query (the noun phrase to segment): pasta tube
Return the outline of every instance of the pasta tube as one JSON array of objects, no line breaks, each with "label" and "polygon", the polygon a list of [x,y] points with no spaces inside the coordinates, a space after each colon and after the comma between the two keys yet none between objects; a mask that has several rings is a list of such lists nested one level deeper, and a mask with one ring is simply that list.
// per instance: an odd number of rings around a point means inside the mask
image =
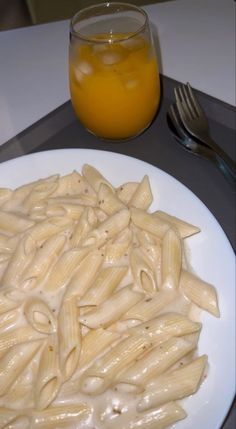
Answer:
[{"label": "pasta tube", "polygon": [[84,372],[80,380],[81,388],[82,392],[89,394],[98,394],[105,391],[113,381],[116,374],[122,370],[120,369],[127,367],[131,363],[146,350],[152,346],[149,338],[142,336],[135,336],[133,337],[129,337],[123,340],[116,345]]},{"label": "pasta tube", "polygon": [[49,216],[65,216],[73,220],[78,220],[81,216],[85,208],[81,205],[69,203],[54,203],[56,204],[49,205],[47,209],[46,210],[46,215]]},{"label": "pasta tube", "polygon": [[24,326],[26,327],[21,327],[17,328],[1,333],[0,338],[0,355],[12,347],[18,344],[23,343],[27,341],[29,342],[43,339],[46,337],[42,334],[41,334],[30,327],[28,326]]},{"label": "pasta tube", "polygon": [[49,428],[54,428],[58,426],[67,425],[71,423],[76,422],[77,425],[81,423],[86,423],[92,411],[88,405],[83,403],[79,403],[75,405],[68,405],[56,406],[50,407],[42,411],[38,412],[33,412],[33,422],[32,429],[44,428],[42,429]]},{"label": "pasta tube", "polygon": [[106,179],[105,178],[98,170],[91,166],[87,164],[85,164],[82,169],[83,176],[85,177],[88,182],[96,192],[98,192],[101,185],[103,184],[107,186],[112,190],[114,191],[113,187],[110,182]]},{"label": "pasta tube", "polygon": [[56,217],[51,217],[41,221],[37,223],[33,226],[27,230],[27,232],[35,242],[39,243],[43,242],[47,239],[48,239],[52,236],[72,227],[72,220],[65,217],[55,216]]},{"label": "pasta tube", "polygon": [[116,341],[120,338],[120,334],[100,328],[96,330],[90,330],[82,339],[82,347],[79,362],[79,368],[82,368],[87,365],[93,362],[102,352],[106,351],[107,347]]},{"label": "pasta tube", "polygon": [[77,223],[72,233],[70,243],[71,247],[76,247],[80,246],[83,240],[89,232],[92,229],[96,226],[97,222],[97,217],[93,208],[89,207],[87,207],[82,214]]},{"label": "pasta tube", "polygon": [[71,196],[75,196],[79,194],[81,195],[87,194],[92,195],[90,194],[95,195],[94,191],[92,189],[84,179],[80,173],[76,171],[73,171],[73,172],[63,176],[60,176],[58,182],[58,186],[56,190],[52,195],[53,197],[64,196],[66,195]]},{"label": "pasta tube", "polygon": [[16,345],[9,350],[0,360],[0,396],[4,395],[15,381],[24,370],[37,352],[42,344],[43,343],[36,341],[38,342],[30,342]]},{"label": "pasta tube", "polygon": [[44,289],[52,293],[57,290],[62,288],[65,284],[69,282],[70,279],[74,273],[78,265],[85,257],[88,253],[90,249],[89,247],[84,247],[82,248],[75,248],[67,251],[62,254],[52,269],[44,285]]},{"label": "pasta tube", "polygon": [[41,409],[47,408],[56,396],[59,390],[61,382],[61,378],[59,369],[58,354],[57,340],[55,335],[49,336],[49,338],[43,350],[40,358],[38,372],[36,381],[35,392],[35,398],[36,408]]},{"label": "pasta tube", "polygon": [[84,241],[83,245],[89,245],[93,244],[96,245],[101,246],[109,240],[114,237],[128,226],[130,219],[130,213],[128,209],[122,209],[113,215],[109,217],[96,228],[91,231],[88,235]]},{"label": "pasta tube", "polygon": [[127,266],[112,266],[101,269],[94,281],[92,285],[81,299],[79,300],[78,305],[81,306],[99,305],[110,296],[120,283],[123,278],[126,274],[128,270]]},{"label": "pasta tube", "polygon": [[135,305],[128,310],[122,317],[123,321],[124,320],[130,319],[139,320],[143,322],[151,319],[158,315],[158,313],[162,310],[170,303],[174,300],[177,294],[169,291],[164,290],[159,292],[158,292],[152,297],[145,297]]},{"label": "pasta tube", "polygon": [[61,252],[64,246],[66,241],[66,237],[62,235],[54,235],[44,242],[37,251],[30,263],[25,269],[21,275],[20,283],[23,288],[31,289],[35,287],[38,283],[45,275],[49,269],[53,264],[56,260]]},{"label": "pasta tube", "polygon": [[65,299],[73,295],[77,295],[80,299],[91,285],[97,273],[103,262],[104,258],[104,254],[102,250],[93,250],[81,261],[74,275],[68,285],[65,294]]},{"label": "pasta tube", "polygon": [[101,184],[99,188],[98,195],[98,203],[100,208],[109,216],[125,208],[125,206],[110,187],[104,184]]},{"label": "pasta tube", "polygon": [[155,217],[143,210],[132,207],[130,210],[131,212],[131,219],[134,225],[158,237],[159,238],[163,238],[163,237],[170,227],[171,227],[170,224],[162,219]]},{"label": "pasta tube", "polygon": [[14,428],[14,426],[18,424],[20,420],[22,421],[24,418],[24,424],[25,424],[24,428],[27,429],[29,428],[30,420],[30,418],[23,411],[11,409],[10,408],[0,407],[0,429],[9,429]]},{"label": "pasta tube", "polygon": [[155,293],[157,289],[157,285],[156,276],[150,261],[142,251],[140,248],[134,248],[130,253],[130,264],[135,283],[142,289],[147,292],[151,294]]},{"label": "pasta tube", "polygon": [[177,422],[183,419],[187,416],[185,412],[182,407],[180,407],[177,403],[171,402],[157,409],[152,410],[141,414],[137,416],[135,420],[133,420],[128,423],[121,424],[117,418],[117,427],[115,422],[114,429],[164,429]]},{"label": "pasta tube", "polygon": [[177,229],[179,234],[181,238],[184,238],[189,237],[195,234],[200,232],[200,230],[198,227],[188,223],[185,221],[162,211],[160,210],[157,211],[153,213],[153,217],[160,219],[167,222],[175,229]]},{"label": "pasta tube", "polygon": [[44,334],[51,334],[56,331],[57,327],[56,319],[53,313],[50,309],[46,302],[40,299],[31,297],[26,303],[24,307],[24,313],[27,320],[32,327],[37,331]]},{"label": "pasta tube", "polygon": [[129,228],[126,228],[122,231],[121,231],[114,240],[112,240],[106,244],[106,248],[105,261],[109,263],[109,264],[113,264],[117,262],[123,257],[127,257],[130,249],[131,247],[132,238],[132,234]]},{"label": "pasta tube", "polygon": [[116,193],[119,199],[126,205],[129,203],[139,184],[140,183],[134,182],[128,182],[126,183],[125,183],[118,188],[116,189]]},{"label": "pasta tube", "polygon": [[136,326],[129,329],[128,333],[132,335],[146,335],[150,337],[154,341],[161,341],[165,338],[176,336],[181,336],[200,331],[201,324],[197,322],[194,322],[189,319],[181,314],[177,313],[165,313],[156,318],[146,321]]},{"label": "pasta tube", "polygon": [[158,407],[163,404],[171,401],[178,400],[193,394],[198,390],[207,362],[207,356],[204,355],[178,369],[172,371],[152,380],[151,385],[142,395],[140,401],[138,402],[137,409],[140,413],[147,410]]},{"label": "pasta tube", "polygon": [[18,317],[19,313],[18,309],[16,307],[15,309],[7,311],[2,314],[0,312],[0,331],[4,329],[9,329],[16,321]]},{"label": "pasta tube", "polygon": [[76,297],[73,296],[63,302],[59,313],[58,320],[58,330],[59,352],[59,359],[61,371],[64,381],[69,379],[75,371],[78,365],[81,348],[81,337],[80,328],[79,324],[78,319],[79,312],[77,306]]},{"label": "pasta tube", "polygon": [[155,347],[141,357],[129,367],[124,369],[116,376],[114,384],[121,384],[120,388],[122,391],[123,385],[132,385],[136,387],[137,391],[145,389],[145,386],[150,379],[158,376],[164,372],[180,359],[187,354],[194,350],[195,344],[189,342],[181,338],[176,338],[174,337]]},{"label": "pasta tube", "polygon": [[85,325],[91,328],[95,329],[101,327],[105,328],[118,320],[124,312],[141,300],[143,295],[141,293],[133,291],[130,286],[126,286],[121,289],[112,295],[105,301],[79,318],[80,322]]},{"label": "pasta tube", "polygon": [[23,202],[23,206],[29,210],[36,207],[39,204],[44,200],[54,193],[58,186],[58,177],[56,177],[55,180],[50,178],[46,179],[39,183],[35,185],[29,194],[24,200]]},{"label": "pasta tube", "polygon": [[35,241],[29,236],[31,235],[26,235],[19,243],[6,269],[2,279],[2,284],[5,285],[14,287],[18,285],[20,280],[21,275],[24,270],[33,258],[36,250]]},{"label": "pasta tube", "polygon": [[210,284],[204,281],[197,277],[193,274],[182,269],[180,280],[180,287],[185,296],[191,301],[203,309],[207,311],[216,317],[220,317],[220,313],[218,303],[217,294],[215,288]]},{"label": "pasta tube", "polygon": [[172,289],[176,290],[178,288],[182,264],[182,249],[181,240],[177,233],[176,235],[175,230],[169,229],[166,233],[163,238],[162,249],[162,260],[161,264],[162,272],[162,288]]},{"label": "pasta tube", "polygon": [[142,180],[139,184],[128,203],[129,207],[134,207],[140,209],[147,210],[151,204],[153,200],[149,179],[147,175],[145,175]]},{"label": "pasta tube", "polygon": [[8,233],[17,233],[22,232],[26,230],[33,225],[35,223],[22,215],[17,214],[3,211],[0,211],[0,229],[5,230],[3,231],[8,231]]}]

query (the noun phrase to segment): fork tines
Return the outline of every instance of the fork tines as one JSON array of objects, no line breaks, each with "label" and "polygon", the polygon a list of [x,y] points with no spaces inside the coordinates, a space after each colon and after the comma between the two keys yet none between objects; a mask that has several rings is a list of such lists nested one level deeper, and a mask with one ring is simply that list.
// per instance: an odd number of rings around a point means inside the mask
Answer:
[{"label": "fork tines", "polygon": [[182,85],[174,89],[175,96],[178,109],[181,109],[181,105],[184,110],[184,113],[188,116],[192,117],[193,118],[197,116],[198,117],[203,114],[202,108],[201,107],[198,101],[193,93],[192,89],[189,83],[185,84],[187,85]]}]

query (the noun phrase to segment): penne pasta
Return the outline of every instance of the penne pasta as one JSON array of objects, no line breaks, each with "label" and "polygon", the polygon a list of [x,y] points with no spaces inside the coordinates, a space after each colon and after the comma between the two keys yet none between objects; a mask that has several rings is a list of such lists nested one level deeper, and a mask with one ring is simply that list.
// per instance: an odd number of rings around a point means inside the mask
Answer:
[{"label": "penne pasta", "polygon": [[52,197],[47,200],[47,207],[49,210],[50,206],[70,205],[75,206],[80,206],[81,210],[88,206],[95,207],[97,204],[97,197],[95,192],[91,195],[88,191],[87,193],[70,196],[69,195],[64,196]]},{"label": "penne pasta", "polygon": [[109,216],[125,208],[125,206],[122,202],[117,196],[111,188],[111,187],[102,183],[99,188],[98,193],[98,204],[100,208],[101,209]]},{"label": "penne pasta", "polygon": [[130,211],[131,213],[131,220],[135,226],[136,226],[158,237],[159,238],[163,238],[163,237],[170,227],[171,227],[169,223],[163,220],[153,216],[145,211],[144,210],[131,207]]},{"label": "penne pasta", "polygon": [[125,209],[120,210],[120,211],[109,217],[96,228],[91,231],[87,236],[84,241],[83,245],[89,245],[93,244],[100,247],[104,244],[109,240],[114,237],[122,231],[128,226],[130,218],[129,210]]},{"label": "penne pasta", "polygon": [[17,428],[18,423],[23,421],[25,429],[29,429],[30,419],[24,412],[24,411],[12,409],[4,407],[0,407],[0,429],[14,429],[14,425]]},{"label": "penne pasta", "polygon": [[37,249],[35,254],[29,265],[25,268],[20,277],[20,284],[23,289],[31,289],[37,286],[37,285],[43,278],[50,268],[55,262],[59,256],[66,242],[66,237],[63,235],[53,235],[42,244],[39,249]]},{"label": "penne pasta", "polygon": [[191,301],[203,309],[207,311],[216,317],[219,317],[220,315],[216,290],[212,285],[204,281],[197,277],[193,274],[182,269],[180,280],[180,287],[186,297]]},{"label": "penne pasta", "polygon": [[0,338],[0,358],[3,352],[5,352],[12,347],[16,345],[21,343],[34,341],[46,338],[43,334],[41,334],[30,327],[28,326],[24,326],[26,327],[21,327],[17,328],[1,333]]},{"label": "penne pasta", "polygon": [[55,332],[57,328],[57,324],[56,319],[53,313],[47,304],[47,303],[40,299],[36,298],[31,298],[27,300],[27,301],[24,307],[24,314],[27,320],[32,327],[37,331],[44,334],[51,334]]},{"label": "penne pasta", "polygon": [[134,207],[140,209],[147,210],[150,206],[153,200],[149,179],[147,175],[145,175],[142,180],[139,184],[128,203],[129,207]]},{"label": "penne pasta", "polygon": [[168,291],[163,290],[163,291],[158,292],[152,297],[145,297],[135,305],[128,310],[122,317],[123,320],[131,319],[138,320],[144,322],[153,318],[170,303],[176,298],[176,294]]},{"label": "penne pasta", "polygon": [[17,308],[20,304],[21,300],[25,299],[24,298],[24,294],[19,291],[16,295],[14,289],[10,288],[5,288],[1,287],[0,290],[0,315],[1,315],[9,311]]},{"label": "penne pasta", "polygon": [[134,279],[135,284],[139,286],[143,290],[152,295],[157,291],[157,281],[156,276],[151,263],[147,256],[142,252],[142,249],[137,247],[133,249],[130,253],[130,263],[131,269]]},{"label": "penne pasta", "polygon": [[1,280],[2,285],[10,286],[15,287],[19,285],[21,275],[24,270],[33,258],[35,254],[36,248],[36,244],[32,238],[27,234],[18,244],[14,254],[12,256]]},{"label": "penne pasta", "polygon": [[127,258],[128,255],[131,248],[132,242],[132,234],[129,228],[126,228],[122,231],[116,237],[116,238],[110,241],[106,244],[106,248],[105,261],[109,264],[114,264],[119,261],[123,258]]},{"label": "penne pasta", "polygon": [[95,194],[89,186],[88,188],[88,184],[84,179],[79,172],[75,171],[73,171],[73,172],[64,176],[60,176],[58,182],[58,186],[57,188],[52,195],[54,198],[60,196],[72,196],[80,194],[84,194],[95,195]]},{"label": "penne pasta", "polygon": [[76,297],[73,296],[63,302],[58,316],[58,331],[59,353],[59,359],[60,367],[63,378],[64,381],[69,379],[75,371],[78,365],[81,348],[81,335],[80,328],[78,320],[79,312],[77,306],[77,302]]},{"label": "penne pasta", "polygon": [[127,206],[129,203],[139,184],[140,183],[134,182],[127,182],[116,189],[116,193],[119,199]]},{"label": "penne pasta", "polygon": [[38,351],[42,344],[41,340],[34,342],[30,342],[16,345],[9,350],[4,356],[0,358],[0,396],[4,395],[9,389],[26,367],[33,358]]},{"label": "penne pasta", "polygon": [[124,312],[141,300],[143,295],[141,293],[133,291],[130,286],[126,286],[119,290],[113,294],[105,301],[79,318],[80,322],[90,328],[95,329],[101,327],[105,328],[114,323],[121,317]]},{"label": "penne pasta", "polygon": [[166,404],[159,408],[143,413],[139,415],[133,420],[127,423],[122,424],[117,420],[117,426],[115,422],[114,429],[164,429],[177,422],[185,418],[186,414],[182,407],[180,407],[177,403],[171,402]]},{"label": "penne pasta", "polygon": [[130,219],[130,212],[126,209],[122,209],[113,215],[109,217],[96,228],[91,231],[84,240],[83,245],[92,245],[101,246],[105,244],[106,242],[114,237],[122,231],[128,226]]},{"label": "penne pasta", "polygon": [[0,312],[0,332],[3,330],[8,329],[12,327],[16,321],[19,315],[19,312],[17,308],[13,309],[3,313],[1,314]]},{"label": "penne pasta", "polygon": [[167,222],[175,229],[177,229],[179,234],[181,238],[186,238],[200,232],[199,228],[195,226],[190,224],[183,220],[171,215],[160,210],[157,211],[153,213],[153,217],[160,219]]},{"label": "penne pasta", "polygon": [[164,337],[164,339],[174,336],[181,336],[196,332],[198,332],[201,328],[201,324],[197,322],[194,322],[187,317],[179,313],[165,313],[156,318],[148,320],[136,326],[129,329],[128,332],[131,335],[145,335],[150,337],[154,341],[162,341]]},{"label": "penne pasta", "polygon": [[180,368],[164,374],[160,377],[156,378],[150,383],[150,387],[142,394],[137,406],[137,410],[141,412],[158,407],[163,404],[173,401],[178,400],[195,393],[199,387],[202,379],[207,362],[207,356],[203,355]]},{"label": "penne pasta", "polygon": [[83,212],[76,225],[71,235],[70,242],[71,247],[77,247],[81,245],[83,241],[83,240],[91,230],[92,229],[96,226],[97,222],[97,217],[95,212],[93,208],[89,207],[87,207]]},{"label": "penne pasta", "polygon": [[51,177],[53,178],[46,179],[43,181],[35,185],[30,192],[23,202],[23,206],[28,210],[32,210],[31,209],[36,207],[43,201],[48,198],[48,197],[54,193],[58,186],[58,177]]},{"label": "penne pasta", "polygon": [[155,347],[142,356],[133,364],[129,367],[122,370],[115,378],[114,384],[120,385],[119,390],[126,389],[126,384],[134,386],[135,391],[143,391],[148,381],[154,377],[156,377],[163,373],[180,359],[195,349],[195,345],[181,338],[176,338],[174,337]]},{"label": "penne pasta", "polygon": [[54,235],[71,228],[72,224],[72,220],[68,218],[57,216],[53,217],[51,217],[41,221],[37,223],[33,226],[27,230],[27,232],[35,242],[40,243],[40,244]]},{"label": "penne pasta", "polygon": [[68,427],[68,424],[75,422],[77,425],[81,423],[86,422],[91,414],[91,409],[87,404],[83,403],[79,403],[75,405],[66,405],[56,406],[50,407],[42,411],[38,412],[33,412],[33,422],[32,427],[33,429],[42,428],[54,428],[58,426],[61,427]]},{"label": "penne pasta", "polygon": [[82,345],[80,357],[79,362],[79,368],[82,368],[91,363],[103,352],[107,350],[107,347],[114,343],[120,338],[120,334],[115,332],[110,331],[100,328],[96,330],[90,330],[82,339]]},{"label": "penne pasta", "polygon": [[77,269],[74,275],[68,285],[66,289],[65,295],[65,299],[71,296],[75,295],[79,298],[83,297],[84,293],[88,290],[94,280],[97,273],[103,262],[104,258],[104,254],[102,250],[93,250],[88,253],[86,257],[82,260]]},{"label": "penne pasta", "polygon": [[88,253],[90,249],[89,247],[85,247],[81,248],[74,248],[63,253],[59,258],[56,263],[53,267],[44,285],[44,289],[52,293],[61,288],[67,283],[68,283],[75,271],[79,263],[85,258]]},{"label": "penne pasta", "polygon": [[34,225],[34,222],[25,217],[25,216],[14,213],[2,211],[0,211],[0,229],[1,229],[9,233],[17,233],[22,232],[26,230]]},{"label": "penne pasta", "polygon": [[61,377],[59,368],[57,339],[55,335],[51,335],[45,345],[40,358],[38,372],[36,381],[35,392],[35,398],[36,408],[42,410],[48,407],[56,396],[59,390],[61,383]]},{"label": "penne pasta", "polygon": [[162,251],[161,272],[162,276],[162,288],[172,289],[176,290],[179,286],[179,282],[182,264],[182,249],[181,240],[177,233],[173,230],[169,229],[166,233],[163,238]]},{"label": "penne pasta", "polygon": [[48,207],[46,211],[46,215],[49,216],[65,216],[74,220],[78,220],[82,214],[84,210],[84,207],[80,205],[76,204],[66,203],[62,203],[60,204],[53,204]]},{"label": "penne pasta", "polygon": [[202,326],[197,320],[194,311],[196,305],[216,316],[219,316],[217,293],[214,287],[186,270],[189,265],[185,244],[189,237],[201,231],[198,227],[160,210],[164,196],[160,192],[160,204],[153,214],[149,209],[153,200],[149,179],[146,175],[137,182],[128,182],[115,188],[94,166],[85,164],[81,173],[74,171],[63,176],[55,175],[37,180],[14,189],[0,188],[0,429],[76,429],[80,427],[103,429],[166,429],[186,417],[186,412],[175,402],[196,393],[206,375],[207,356],[196,354]]},{"label": "penne pasta", "polygon": [[127,266],[112,266],[101,269],[91,286],[83,296],[78,302],[78,306],[88,306],[99,305],[109,297],[117,287],[126,274],[127,274],[128,268]]},{"label": "penne pasta", "polygon": [[147,349],[151,347],[151,342],[147,337],[141,336],[132,336],[124,339],[116,345],[83,373],[80,382],[82,392],[93,395],[104,392],[112,383],[115,375],[130,364]]},{"label": "penne pasta", "polygon": [[85,164],[82,169],[82,173],[84,177],[85,177],[87,181],[92,187],[95,191],[96,192],[98,192],[100,187],[102,184],[107,186],[114,192],[113,186],[111,184],[100,172],[93,167],[87,164]]}]

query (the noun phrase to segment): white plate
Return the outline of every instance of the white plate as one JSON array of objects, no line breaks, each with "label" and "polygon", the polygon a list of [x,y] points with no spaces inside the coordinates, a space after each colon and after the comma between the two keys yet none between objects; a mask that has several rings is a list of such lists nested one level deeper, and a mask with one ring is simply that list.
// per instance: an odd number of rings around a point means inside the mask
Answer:
[{"label": "white plate", "polygon": [[189,190],[174,178],[149,164],[130,157],[105,151],[80,149],[65,149],[38,153],[11,160],[0,165],[0,186],[16,187],[22,184],[56,173],[66,174],[77,168],[79,172],[84,163],[89,163],[97,168],[115,185],[119,185],[127,181],[136,181],[141,179],[145,173],[149,175],[154,198],[154,202],[151,209],[159,208],[184,219],[200,227],[202,232],[188,239],[192,267],[200,277],[213,284],[217,287],[221,314],[221,318],[217,319],[206,313],[202,314],[203,329],[200,337],[199,350],[201,354],[206,353],[209,358],[210,367],[208,377],[196,395],[184,401],[184,407],[188,414],[188,418],[174,426],[179,429],[219,429],[227,413],[235,392],[235,260],[234,253],[222,229],[205,205]]}]

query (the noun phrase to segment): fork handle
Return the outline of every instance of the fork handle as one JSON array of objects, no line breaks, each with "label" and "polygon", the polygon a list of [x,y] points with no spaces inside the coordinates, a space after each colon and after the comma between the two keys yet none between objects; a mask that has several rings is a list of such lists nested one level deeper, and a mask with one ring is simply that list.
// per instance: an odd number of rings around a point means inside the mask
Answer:
[{"label": "fork handle", "polygon": [[203,137],[205,138],[201,138],[202,144],[203,143],[212,149],[215,153],[218,163],[220,169],[230,183],[235,186],[236,184],[236,163],[216,144],[214,140],[213,140],[209,137]]},{"label": "fork handle", "polygon": [[231,172],[229,168],[228,169],[228,164],[226,164],[222,158],[217,155],[217,153],[216,153],[212,151],[212,152],[214,155],[214,162],[217,166],[228,182],[229,184],[233,186],[235,191],[236,191],[236,183],[235,176],[231,174]]}]

